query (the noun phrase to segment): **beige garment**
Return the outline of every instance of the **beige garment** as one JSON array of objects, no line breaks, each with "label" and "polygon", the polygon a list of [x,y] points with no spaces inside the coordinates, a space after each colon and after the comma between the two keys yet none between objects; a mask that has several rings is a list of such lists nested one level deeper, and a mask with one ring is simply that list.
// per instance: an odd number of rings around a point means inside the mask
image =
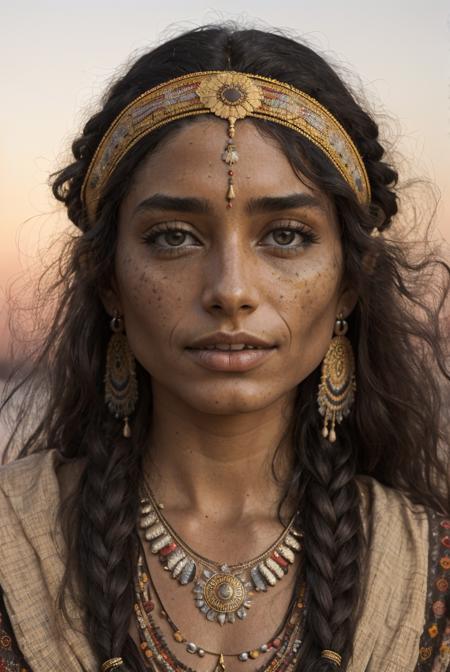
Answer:
[{"label": "beige garment", "polygon": [[[70,603],[70,612],[76,619],[77,628],[58,628],[56,598],[64,567],[64,556],[61,530],[55,531],[55,518],[60,496],[55,469],[58,463],[58,456],[55,450],[30,456],[0,468],[0,585],[18,644],[33,672],[97,672],[96,660],[82,631],[83,620],[74,603]],[[413,672],[418,658],[420,637],[424,627],[428,564],[428,518],[422,506],[412,506],[404,496],[366,476],[359,476],[358,481],[363,497],[365,528],[369,536],[368,587],[362,615],[356,633],[354,659],[347,672]]]}]

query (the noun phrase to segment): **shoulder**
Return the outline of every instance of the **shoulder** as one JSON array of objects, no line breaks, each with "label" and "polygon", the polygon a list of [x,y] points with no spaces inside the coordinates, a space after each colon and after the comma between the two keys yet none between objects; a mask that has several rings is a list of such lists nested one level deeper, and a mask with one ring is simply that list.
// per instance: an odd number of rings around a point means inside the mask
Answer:
[{"label": "shoulder", "polygon": [[[388,486],[369,476],[360,474],[355,477],[361,497],[361,506],[363,521],[367,537],[371,538],[379,536],[375,533],[380,530],[384,531],[383,536],[394,539],[397,546],[401,539],[404,547],[416,552],[427,552],[429,540],[429,511],[426,505],[413,503],[407,495],[398,489]],[[396,534],[401,536],[395,538]]]},{"label": "shoulder", "polygon": [[16,460],[0,467],[0,501],[5,500],[14,502],[14,507],[20,506],[21,501],[25,506],[28,498],[39,499],[44,503],[49,503],[52,498],[64,497],[70,493],[80,474],[85,463],[84,458],[67,461],[54,449],[48,449]]},{"label": "shoulder", "polygon": [[12,494],[27,485],[31,486],[42,480],[46,480],[50,473],[54,473],[55,465],[57,454],[56,450],[45,451],[34,453],[23,458],[17,459],[0,467],[0,490],[7,494]]},{"label": "shoulder", "polygon": [[[367,535],[371,562],[376,565],[376,574],[383,576],[383,584],[391,584],[392,599],[385,615],[386,621],[392,631],[414,630],[414,638],[419,644],[413,648],[417,652],[415,672],[448,672],[450,662],[450,518],[423,504],[415,504],[401,491],[383,484],[370,476],[358,475],[357,482],[360,490],[363,522]],[[383,587],[379,582],[377,590],[383,591]]]}]

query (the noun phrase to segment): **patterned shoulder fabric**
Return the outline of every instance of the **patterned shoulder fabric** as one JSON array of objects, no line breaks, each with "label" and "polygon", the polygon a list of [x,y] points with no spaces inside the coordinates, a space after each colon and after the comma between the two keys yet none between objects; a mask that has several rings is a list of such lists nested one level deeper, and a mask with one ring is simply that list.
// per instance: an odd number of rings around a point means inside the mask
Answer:
[{"label": "patterned shoulder fabric", "polygon": [[3,594],[0,587],[0,672],[32,672],[30,667],[26,663],[17,644],[3,600]]},{"label": "patterned shoulder fabric", "polygon": [[420,643],[419,659],[414,672],[448,672],[450,668],[450,520],[428,508],[430,528],[429,543],[429,565],[427,599],[425,619],[425,626]]}]

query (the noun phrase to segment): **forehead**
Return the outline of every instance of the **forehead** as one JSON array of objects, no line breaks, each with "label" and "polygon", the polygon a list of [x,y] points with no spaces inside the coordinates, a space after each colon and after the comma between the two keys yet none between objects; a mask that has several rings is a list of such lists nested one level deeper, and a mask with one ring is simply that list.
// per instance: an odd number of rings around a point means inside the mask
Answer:
[{"label": "forehead", "polygon": [[[168,136],[141,164],[134,175],[127,201],[145,197],[146,192],[181,193],[185,196],[192,195],[212,197],[211,192],[222,191],[224,196],[227,187],[229,166],[221,159],[228,138],[226,121],[209,115],[205,117],[198,117]],[[265,194],[276,195],[301,191],[315,195],[328,210],[329,204],[328,197],[303,176],[299,177],[292,167],[287,157],[275,139],[263,134],[249,119],[237,120],[234,142],[239,158],[232,167],[234,185],[241,196],[253,194]]]}]

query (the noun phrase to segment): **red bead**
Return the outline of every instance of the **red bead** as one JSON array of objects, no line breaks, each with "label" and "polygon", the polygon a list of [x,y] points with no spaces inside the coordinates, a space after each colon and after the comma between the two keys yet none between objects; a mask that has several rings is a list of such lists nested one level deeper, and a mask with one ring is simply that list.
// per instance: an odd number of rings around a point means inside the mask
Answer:
[{"label": "red bead", "polygon": [[287,560],[280,555],[277,551],[273,551],[272,558],[280,567],[284,568],[282,569],[288,568],[289,564]]},{"label": "red bead", "polygon": [[164,557],[170,554],[177,548],[177,544],[174,542],[172,542],[160,550],[160,555]]},{"label": "red bead", "polygon": [[233,175],[233,171],[231,170],[229,170],[228,173],[228,175],[232,176]]},{"label": "red bead", "polygon": [[230,204],[229,202],[227,205],[227,208],[231,208],[232,206],[231,202]]},{"label": "red bead", "polygon": [[143,605],[145,610],[147,613],[153,611],[154,607],[155,606],[153,601],[149,600],[150,601],[145,601]]},{"label": "red bead", "polygon": [[278,649],[281,645],[281,639],[277,638],[273,640],[272,643],[271,642],[273,648]]}]

